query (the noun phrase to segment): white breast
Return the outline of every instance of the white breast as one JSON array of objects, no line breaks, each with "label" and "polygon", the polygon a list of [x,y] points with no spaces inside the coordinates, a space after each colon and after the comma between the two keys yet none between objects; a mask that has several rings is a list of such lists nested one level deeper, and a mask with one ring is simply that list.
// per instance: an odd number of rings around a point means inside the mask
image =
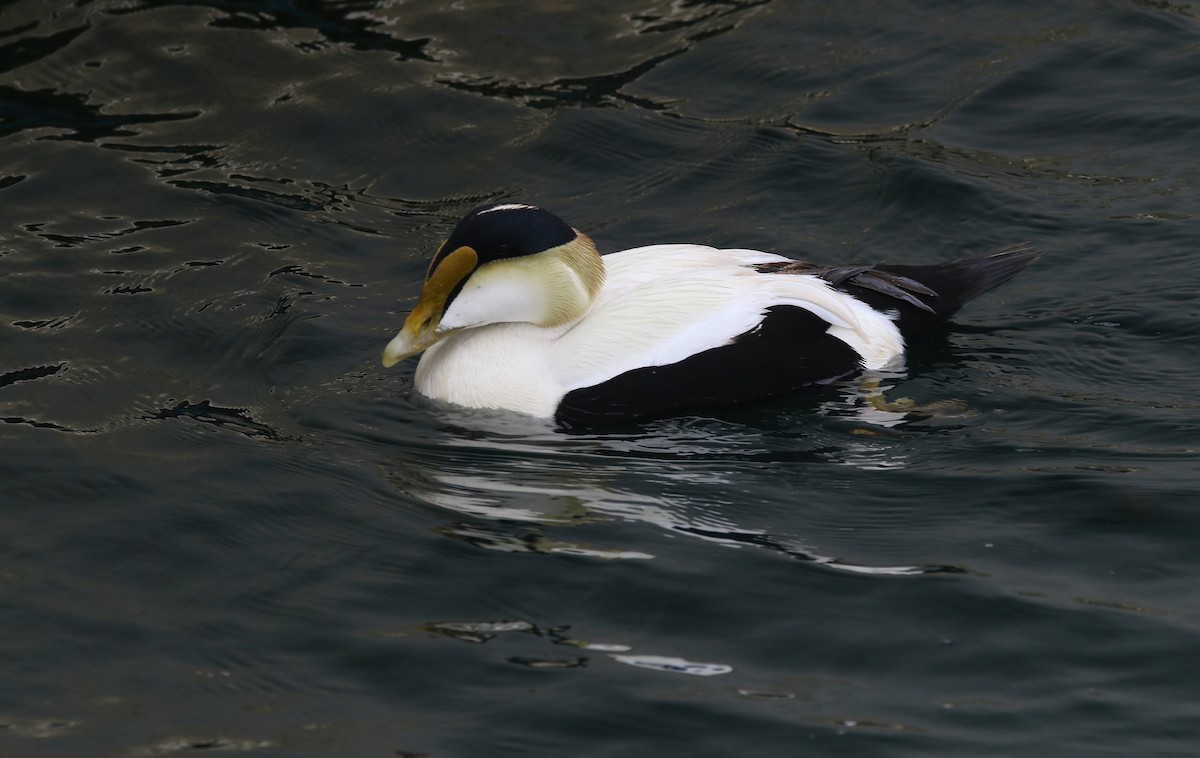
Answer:
[{"label": "white breast", "polygon": [[555,343],[565,328],[545,329],[528,323],[491,325],[456,332],[424,352],[416,371],[415,384],[417,391],[426,396],[468,407],[506,409],[537,417],[552,417],[559,401],[566,391],[551,369]]}]

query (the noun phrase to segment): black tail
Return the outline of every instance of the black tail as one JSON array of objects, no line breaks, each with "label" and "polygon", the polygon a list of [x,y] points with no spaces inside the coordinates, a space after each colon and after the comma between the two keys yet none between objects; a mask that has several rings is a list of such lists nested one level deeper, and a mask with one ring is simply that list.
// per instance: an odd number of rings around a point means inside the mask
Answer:
[{"label": "black tail", "polygon": [[1024,243],[989,255],[962,259],[934,265],[877,265],[871,270],[891,276],[886,280],[905,291],[902,299],[873,285],[870,276],[848,278],[836,286],[879,310],[899,312],[898,326],[907,343],[918,340],[946,322],[969,301],[1007,282],[1035,261],[1041,254]]}]

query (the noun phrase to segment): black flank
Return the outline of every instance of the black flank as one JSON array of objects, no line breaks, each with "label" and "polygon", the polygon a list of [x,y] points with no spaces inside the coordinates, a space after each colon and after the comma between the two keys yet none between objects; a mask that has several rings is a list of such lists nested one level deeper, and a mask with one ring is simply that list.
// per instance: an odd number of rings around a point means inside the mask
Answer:
[{"label": "black flank", "polygon": [[780,395],[808,385],[827,383],[859,371],[862,362],[859,354],[839,339],[826,334],[830,324],[808,310],[794,306],[770,307],[758,327],[737,337],[728,344],[700,352],[674,364],[633,369],[596,386],[573,390],[564,397],[554,417],[565,428],[592,427],[610,422],[668,416],[685,409],[724,406]]}]

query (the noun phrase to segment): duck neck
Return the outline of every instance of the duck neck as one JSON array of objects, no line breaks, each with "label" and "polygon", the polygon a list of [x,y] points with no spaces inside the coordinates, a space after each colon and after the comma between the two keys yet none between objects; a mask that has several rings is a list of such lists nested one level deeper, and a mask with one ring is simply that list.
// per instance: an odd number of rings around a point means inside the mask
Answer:
[{"label": "duck neck", "polygon": [[579,319],[586,314],[602,288],[605,276],[604,263],[593,242],[585,235],[577,231],[577,238],[547,252],[552,262],[544,271],[543,281],[547,288],[547,302],[552,303],[539,325],[549,327],[561,326]]}]

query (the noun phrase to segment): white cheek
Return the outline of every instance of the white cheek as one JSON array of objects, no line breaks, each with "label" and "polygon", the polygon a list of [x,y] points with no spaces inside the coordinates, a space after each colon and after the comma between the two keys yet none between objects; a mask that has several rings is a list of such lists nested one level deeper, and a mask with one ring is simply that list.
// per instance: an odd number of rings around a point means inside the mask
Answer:
[{"label": "white cheek", "polygon": [[527,277],[504,271],[503,267],[481,268],[470,277],[462,290],[449,306],[441,319],[439,328],[443,330],[465,327],[473,327],[496,323],[541,321],[546,310],[546,295]]}]

